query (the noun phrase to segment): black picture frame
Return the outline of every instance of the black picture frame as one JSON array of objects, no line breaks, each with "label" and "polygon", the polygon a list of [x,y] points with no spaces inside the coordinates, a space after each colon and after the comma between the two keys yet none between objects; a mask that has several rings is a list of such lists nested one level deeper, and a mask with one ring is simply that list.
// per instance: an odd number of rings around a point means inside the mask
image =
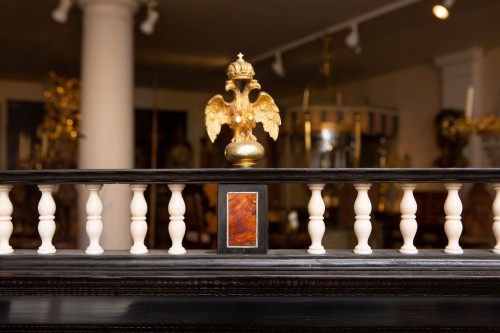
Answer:
[{"label": "black picture frame", "polygon": [[[257,184],[220,184],[218,188],[218,254],[267,254],[268,248],[268,230],[267,207],[267,185]],[[229,231],[230,213],[229,209],[230,201],[230,194],[255,194],[256,201],[255,206],[255,219],[256,225],[255,244],[247,245],[231,245]]]}]

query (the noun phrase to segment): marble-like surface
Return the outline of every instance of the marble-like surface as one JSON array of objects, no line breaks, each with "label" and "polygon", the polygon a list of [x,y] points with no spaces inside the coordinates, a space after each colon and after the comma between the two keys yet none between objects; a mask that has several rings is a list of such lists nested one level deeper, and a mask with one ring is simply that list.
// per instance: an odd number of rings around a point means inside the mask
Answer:
[{"label": "marble-like surface", "polygon": [[237,247],[257,247],[257,193],[228,193],[228,246]]}]

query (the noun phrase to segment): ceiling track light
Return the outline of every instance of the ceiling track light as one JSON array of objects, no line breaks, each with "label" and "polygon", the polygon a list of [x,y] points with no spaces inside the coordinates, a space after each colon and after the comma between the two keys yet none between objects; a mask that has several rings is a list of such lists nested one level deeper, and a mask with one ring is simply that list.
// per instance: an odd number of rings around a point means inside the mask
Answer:
[{"label": "ceiling track light", "polygon": [[287,75],[286,74],[283,63],[282,56],[281,52],[276,52],[275,55],[274,61],[271,66],[271,67],[276,75],[281,78],[283,78]]},{"label": "ceiling track light", "polygon": [[279,52],[283,53],[297,48],[322,38],[326,34],[332,34],[343,31],[347,28],[349,28],[352,22],[356,22],[359,24],[366,22],[409,6],[422,1],[422,0],[395,0],[389,2],[387,5],[379,7],[373,10],[351,18],[346,21],[339,22],[298,39],[279,46],[253,57],[250,61],[251,63],[255,64],[264,60],[274,57],[275,53]]},{"label": "ceiling track light", "polygon": [[157,5],[157,2],[153,0],[150,0],[146,2],[147,10],[147,14],[146,19],[142,22],[140,26],[140,30],[145,34],[147,35],[151,35],[154,31],[157,20],[158,21],[159,17],[159,13],[156,9]]},{"label": "ceiling track light", "polygon": [[351,49],[357,54],[359,54],[362,50],[362,48],[360,42],[360,38],[358,30],[358,24],[355,22],[356,23],[352,23],[350,29],[351,29],[350,33],[346,36],[345,41],[346,45]]},{"label": "ceiling track light", "polygon": [[73,2],[72,0],[59,0],[59,3],[57,7],[52,11],[51,15],[54,20],[59,23],[63,24],[67,22],[70,9],[71,9]]},{"label": "ceiling track light", "polygon": [[[147,35],[151,35],[154,31],[156,23],[159,18],[159,13],[156,8],[158,4],[156,0],[139,0],[139,2],[145,4],[147,8],[147,14],[145,20],[140,24],[140,29],[143,33]],[[52,11],[51,15],[54,20],[59,23],[63,24],[67,22],[70,10],[75,0],[59,0],[58,6]]]},{"label": "ceiling track light", "polygon": [[454,5],[455,0],[442,0],[444,1],[440,4],[433,6],[433,9],[432,9],[434,16],[440,19],[444,20],[448,18],[449,16],[449,12],[450,8]]}]

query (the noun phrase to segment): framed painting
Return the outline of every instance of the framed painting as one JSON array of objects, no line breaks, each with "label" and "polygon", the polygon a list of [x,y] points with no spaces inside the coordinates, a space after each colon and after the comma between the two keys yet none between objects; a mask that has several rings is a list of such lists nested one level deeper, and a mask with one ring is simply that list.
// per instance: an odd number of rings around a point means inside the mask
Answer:
[{"label": "framed painting", "polygon": [[245,184],[220,184],[218,191],[218,253],[223,254],[267,254],[268,246],[267,196],[267,185]]}]

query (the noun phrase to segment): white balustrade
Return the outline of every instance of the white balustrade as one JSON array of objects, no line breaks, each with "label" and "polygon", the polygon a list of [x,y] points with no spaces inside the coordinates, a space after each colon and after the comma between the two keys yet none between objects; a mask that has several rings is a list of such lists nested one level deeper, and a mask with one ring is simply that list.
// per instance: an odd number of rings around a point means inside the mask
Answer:
[{"label": "white balustrade", "polygon": [[371,186],[370,182],[365,184],[354,184],[354,186],[358,192],[354,205],[355,216],[354,231],[358,241],[353,253],[360,254],[371,254],[373,249],[368,245],[368,241],[372,228],[370,217],[372,206],[368,195],[368,191]]},{"label": "white balustrade", "polygon": [[451,183],[443,185],[449,191],[444,205],[444,210],[446,215],[444,228],[448,240],[448,244],[444,250],[445,253],[452,254],[463,254],[463,249],[459,246],[459,241],[463,228],[461,220],[461,215],[463,207],[458,192],[463,184],[457,183]]},{"label": "white balustrade", "polygon": [[412,191],[416,188],[416,184],[401,184],[400,186],[403,191],[403,196],[400,205],[401,214],[400,229],[404,242],[403,246],[399,250],[400,253],[409,254],[414,254],[418,253],[418,249],[414,246],[413,242],[417,231],[417,222],[416,220],[417,204]]},{"label": "white balustrade", "polygon": [[12,189],[12,185],[0,185],[0,254],[9,254],[14,252],[13,248],[9,245],[9,240],[13,230],[12,218],[13,206],[9,198],[9,193]]},{"label": "white balustrade", "polygon": [[496,244],[492,250],[492,252],[499,254],[500,254],[500,183],[497,183],[493,185],[493,186],[496,192],[496,196],[494,201],[493,204],[493,213],[494,217],[493,228],[493,232],[496,240]]},{"label": "white balustrade", "polygon": [[169,214],[170,216],[170,220],[168,228],[170,237],[172,241],[172,245],[168,252],[168,253],[173,254],[182,254],[187,253],[185,249],[182,245],[182,241],[184,237],[186,229],[184,221],[184,216],[186,209],[185,203],[182,196],[182,191],[186,185],[182,184],[169,184],[168,187],[172,191],[172,195],[168,207]]},{"label": "white balustrade", "polygon": [[55,190],[55,185],[39,185],[38,187],[42,194],[38,207],[38,210],[40,215],[39,220],[38,229],[42,242],[38,250],[38,254],[51,254],[56,252],[56,250],[52,243],[52,239],[56,229],[55,218],[56,205],[51,193]]},{"label": "white balustrade", "polygon": [[311,238],[312,243],[308,250],[308,253],[313,254],[323,254],[326,252],[322,244],[322,239],[325,232],[324,216],[325,210],[325,204],[323,199],[321,193],[325,185],[323,184],[309,184],[308,186],[312,193],[310,200],[308,204],[309,221],[308,226],[308,231]]},{"label": "white balustrade", "polygon": [[144,195],[147,185],[143,184],[132,184],[130,186],[133,193],[133,197],[130,205],[131,215],[131,223],[130,228],[134,243],[130,250],[130,254],[144,254],[148,253],[148,250],[144,243],[148,227],[146,220],[146,216],[148,208]]},{"label": "white balustrade", "polygon": [[86,227],[86,231],[90,241],[90,243],[85,252],[88,254],[95,255],[100,254],[104,252],[103,248],[99,245],[99,240],[103,230],[102,213],[103,209],[103,205],[101,200],[99,196],[99,192],[102,188],[102,184],[90,184],[85,186],[89,191],[89,196],[86,205],[87,220]]}]

